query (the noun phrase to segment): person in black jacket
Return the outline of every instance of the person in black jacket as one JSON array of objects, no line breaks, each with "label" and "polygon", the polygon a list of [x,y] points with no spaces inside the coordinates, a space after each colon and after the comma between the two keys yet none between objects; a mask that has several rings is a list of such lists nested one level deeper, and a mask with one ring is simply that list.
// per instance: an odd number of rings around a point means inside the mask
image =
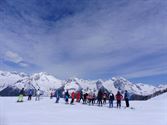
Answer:
[{"label": "person in black jacket", "polygon": [[103,93],[101,89],[98,91],[97,100],[98,98],[98,105],[101,106],[102,106]]},{"label": "person in black jacket", "polygon": [[87,99],[88,93],[87,92],[83,94],[83,104],[86,104],[87,103]]},{"label": "person in black jacket", "polygon": [[109,95],[109,108],[113,107],[111,108],[113,108],[114,95],[112,92],[112,90]]},{"label": "person in black jacket", "polygon": [[65,100],[66,104],[68,104],[68,100],[70,95],[69,94],[68,89],[65,93]]},{"label": "person in black jacket", "polygon": [[23,102],[23,97],[25,94],[24,88],[23,87],[19,93],[19,96],[17,102]]},{"label": "person in black jacket", "polygon": [[129,92],[128,94],[127,90],[125,90],[124,98],[126,105],[126,107],[129,107]]}]

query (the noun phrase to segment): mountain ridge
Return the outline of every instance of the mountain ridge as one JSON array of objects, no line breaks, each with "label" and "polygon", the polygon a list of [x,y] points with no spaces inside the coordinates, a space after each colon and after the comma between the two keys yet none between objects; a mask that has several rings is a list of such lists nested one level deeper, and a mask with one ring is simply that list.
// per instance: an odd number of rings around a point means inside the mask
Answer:
[{"label": "mountain ridge", "polygon": [[160,92],[165,90],[167,89],[167,85],[163,85],[155,86],[142,83],[133,83],[122,77],[112,77],[112,79],[106,80],[87,80],[76,78],[77,77],[66,79],[68,80],[61,80],[57,78],[53,75],[46,72],[35,73],[31,75],[21,72],[16,72],[0,71],[0,95],[11,95],[8,93],[15,90],[19,91],[21,88],[25,88],[26,90],[31,89],[35,90],[39,89],[43,91],[44,95],[48,95],[51,89],[60,89],[66,90],[65,89],[78,91],[85,90],[83,91],[93,90],[97,92],[97,90],[101,87],[103,87],[106,91],[110,92],[111,90],[115,95],[118,90],[122,92],[126,90],[128,90],[131,95],[135,97],[136,95],[144,97],[148,96],[160,91]]}]

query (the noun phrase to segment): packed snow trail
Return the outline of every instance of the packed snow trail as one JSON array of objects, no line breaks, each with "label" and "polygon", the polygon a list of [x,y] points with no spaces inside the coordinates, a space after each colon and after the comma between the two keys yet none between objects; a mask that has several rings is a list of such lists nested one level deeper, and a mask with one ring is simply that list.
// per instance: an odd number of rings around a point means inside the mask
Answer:
[{"label": "packed snow trail", "polygon": [[[43,98],[39,101],[31,100],[33,101],[28,101],[24,97],[25,102],[21,103],[16,103],[17,98],[13,97],[0,97],[0,125],[56,125],[54,124],[61,125],[167,125],[167,107],[166,109],[167,101],[167,94],[163,94],[163,95],[147,101],[134,101],[130,102],[130,105],[135,108],[134,110],[121,108],[121,109],[114,108],[109,109],[107,104],[102,107],[85,105],[81,104],[75,102],[75,105],[70,105],[65,104],[64,100],[60,98],[60,103],[56,104],[55,99]],[[125,102],[123,100],[122,105],[125,106]],[[117,105],[114,103],[115,107]]]}]

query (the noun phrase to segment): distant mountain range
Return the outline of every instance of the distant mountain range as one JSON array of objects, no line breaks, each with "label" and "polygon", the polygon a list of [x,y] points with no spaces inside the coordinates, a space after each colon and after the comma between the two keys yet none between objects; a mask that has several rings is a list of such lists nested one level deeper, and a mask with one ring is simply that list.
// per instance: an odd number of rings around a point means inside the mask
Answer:
[{"label": "distant mountain range", "polygon": [[133,83],[121,77],[113,77],[112,79],[104,81],[102,80],[85,80],[77,78],[70,78],[67,80],[61,80],[57,78],[53,75],[43,72],[39,73],[36,73],[32,75],[29,75],[25,73],[14,72],[0,71],[0,96],[16,96],[20,90],[20,89],[24,87],[27,92],[30,89],[34,90],[40,89],[42,93],[46,96],[49,95],[50,90],[56,89],[62,91],[66,89],[71,90],[82,91],[80,90],[87,91],[94,90],[97,94],[98,89],[103,88],[105,92],[109,92],[112,91],[115,95],[118,90],[122,92],[122,93],[126,90],[130,93],[131,97],[131,99],[145,100],[165,92],[167,92],[167,85],[159,85],[158,87],[151,85],[140,83]]}]

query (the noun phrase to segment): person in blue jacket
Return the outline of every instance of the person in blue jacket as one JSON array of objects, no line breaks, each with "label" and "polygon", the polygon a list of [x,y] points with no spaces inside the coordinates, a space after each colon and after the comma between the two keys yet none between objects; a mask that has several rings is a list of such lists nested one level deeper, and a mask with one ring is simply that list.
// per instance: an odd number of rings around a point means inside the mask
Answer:
[{"label": "person in blue jacket", "polygon": [[126,102],[126,107],[129,107],[129,94],[127,90],[125,90],[124,96],[125,104]]},{"label": "person in blue jacket", "polygon": [[60,91],[59,90],[55,90],[55,95],[56,99],[55,103],[59,103],[60,95]]},{"label": "person in blue jacket", "polygon": [[31,89],[28,91],[28,100],[31,100],[33,93]]}]

